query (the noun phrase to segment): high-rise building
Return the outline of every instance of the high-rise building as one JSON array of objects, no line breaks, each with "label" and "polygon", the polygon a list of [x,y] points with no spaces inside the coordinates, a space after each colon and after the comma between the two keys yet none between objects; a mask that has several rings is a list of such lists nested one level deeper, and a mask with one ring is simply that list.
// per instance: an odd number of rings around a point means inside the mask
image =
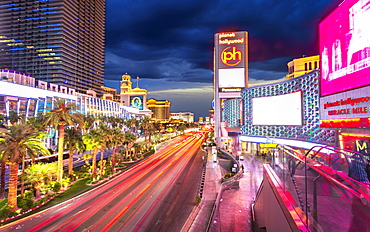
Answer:
[{"label": "high-rise building", "polygon": [[36,0],[32,1],[26,0],[1,0],[0,5],[0,68],[14,70],[32,75],[37,80],[41,80],[50,83],[73,88],[78,92],[85,93],[90,89],[100,93],[103,85],[104,73],[105,21],[105,0]]}]

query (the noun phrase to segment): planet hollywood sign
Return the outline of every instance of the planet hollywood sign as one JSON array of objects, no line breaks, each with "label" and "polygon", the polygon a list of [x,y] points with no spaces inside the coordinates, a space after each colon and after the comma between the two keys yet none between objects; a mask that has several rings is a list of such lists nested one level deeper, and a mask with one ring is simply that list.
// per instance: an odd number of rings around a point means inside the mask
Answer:
[{"label": "planet hollywood sign", "polygon": [[[341,106],[346,106],[350,105],[351,106],[355,106],[356,104],[367,103],[370,101],[370,96],[365,96],[367,97],[363,97],[352,99],[354,98],[341,99],[334,102],[330,102],[324,103],[324,109],[327,109],[332,107]],[[346,108],[331,110],[328,111],[328,115],[350,114],[355,114],[368,113],[368,107],[366,106],[362,106],[360,107],[356,107]]]},{"label": "planet hollywood sign", "polygon": [[238,32],[228,32],[226,33],[219,33],[218,36],[218,45],[220,48],[220,55],[219,55],[221,63],[219,64],[225,65],[224,68],[229,67],[244,67],[245,65],[243,61],[245,58],[245,53],[244,55],[245,49],[245,42],[246,42],[244,33]]}]

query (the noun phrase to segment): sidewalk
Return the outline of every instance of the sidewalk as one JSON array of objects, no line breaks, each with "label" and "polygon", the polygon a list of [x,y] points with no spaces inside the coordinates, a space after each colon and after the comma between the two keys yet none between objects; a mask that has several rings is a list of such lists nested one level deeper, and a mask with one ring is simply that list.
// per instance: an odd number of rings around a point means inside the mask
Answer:
[{"label": "sidewalk", "polygon": [[262,164],[263,162],[252,155],[243,152],[244,160],[239,163],[244,165],[244,173],[240,173],[240,177],[239,181],[230,182],[226,182],[221,185],[221,173],[220,166],[216,163],[212,163],[212,155],[208,151],[208,160],[206,168],[206,172],[204,194],[200,206],[201,208],[189,231],[192,232],[207,231],[208,222],[213,209],[215,210],[208,231],[215,232],[233,232],[252,232],[252,223],[250,206],[262,181],[263,173]]},{"label": "sidewalk", "polygon": [[212,153],[210,149],[207,153],[208,156],[206,166],[206,173],[205,177],[204,186],[203,197],[200,204],[200,210],[192,224],[189,230],[191,232],[195,232],[206,231],[209,222],[210,216],[212,213],[215,203],[221,184],[221,173],[220,166],[212,161]]}]

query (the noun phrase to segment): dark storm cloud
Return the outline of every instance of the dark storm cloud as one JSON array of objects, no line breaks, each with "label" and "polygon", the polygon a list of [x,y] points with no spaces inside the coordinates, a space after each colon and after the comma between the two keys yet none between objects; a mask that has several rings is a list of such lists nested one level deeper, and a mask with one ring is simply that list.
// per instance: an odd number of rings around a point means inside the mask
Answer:
[{"label": "dark storm cloud", "polygon": [[[281,78],[281,73],[286,71],[286,63],[293,58],[305,55],[314,55],[318,54],[316,38],[316,31],[319,20],[340,1],[336,0],[309,1],[305,0],[290,1],[260,0],[207,0],[184,0],[180,1],[166,0],[157,1],[149,0],[107,0],[106,33],[106,79],[117,80],[126,72],[133,76],[152,79],[165,79],[169,81],[183,81],[213,83],[213,37],[215,33],[223,31],[240,30],[246,30],[249,34],[249,48],[250,76],[255,79],[268,80],[273,79],[273,72],[277,73],[276,79]],[[265,71],[269,75],[260,75]],[[259,72],[258,76],[252,75]]]}]

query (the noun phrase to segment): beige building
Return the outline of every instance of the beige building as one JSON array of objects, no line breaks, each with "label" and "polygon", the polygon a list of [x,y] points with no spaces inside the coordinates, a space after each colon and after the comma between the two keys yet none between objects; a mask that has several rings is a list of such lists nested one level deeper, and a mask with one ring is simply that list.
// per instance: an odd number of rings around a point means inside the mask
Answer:
[{"label": "beige building", "polygon": [[163,100],[149,99],[147,102],[148,109],[152,111],[152,120],[158,122],[164,123],[168,123],[170,120],[171,115],[170,111],[170,107],[171,103],[169,101],[165,100]]},{"label": "beige building", "polygon": [[194,122],[194,113],[190,112],[180,112],[176,113],[171,113],[171,119],[174,120],[182,120],[183,122],[192,123]]},{"label": "beige building", "polygon": [[311,71],[319,68],[319,64],[320,60],[319,54],[315,56],[304,57],[300,58],[294,59],[287,64],[288,68],[288,75],[286,75],[286,79],[291,79],[305,74]]},{"label": "beige building", "polygon": [[136,108],[137,110],[136,114],[151,116],[151,111],[148,109],[147,104],[147,91],[148,90],[139,88],[138,85],[139,78],[137,76],[136,83],[136,87],[132,89],[132,85],[131,76],[126,73],[126,74],[122,75],[122,78],[120,88],[120,102],[125,106],[127,106],[132,108]]}]

